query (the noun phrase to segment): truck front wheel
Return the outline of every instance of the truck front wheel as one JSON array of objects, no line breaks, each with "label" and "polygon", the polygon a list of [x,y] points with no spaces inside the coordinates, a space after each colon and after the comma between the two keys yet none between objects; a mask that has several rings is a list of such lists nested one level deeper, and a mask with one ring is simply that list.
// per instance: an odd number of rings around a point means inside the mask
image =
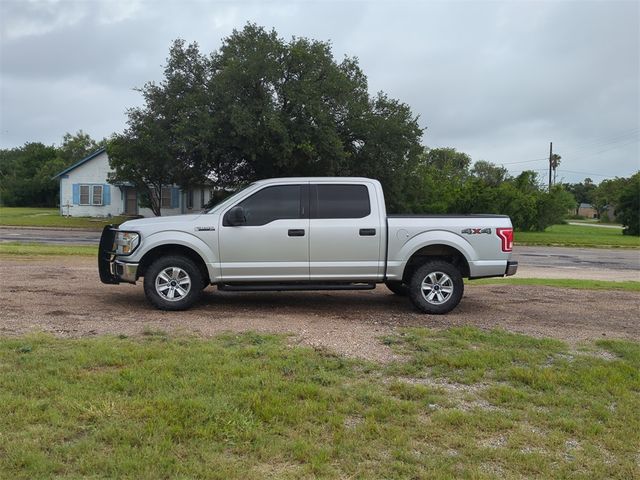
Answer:
[{"label": "truck front wheel", "polygon": [[433,260],[427,262],[417,269],[412,276],[409,285],[409,296],[413,304],[424,313],[435,314],[444,314],[454,309],[461,300],[464,289],[463,279],[461,273],[455,266],[448,262],[440,260]]},{"label": "truck front wheel", "polygon": [[159,309],[164,310],[185,310],[192,306],[199,297],[202,291],[201,285],[203,284],[202,274],[194,263],[188,258],[181,256],[167,256],[156,259],[147,269],[144,276],[144,291],[149,302]]}]

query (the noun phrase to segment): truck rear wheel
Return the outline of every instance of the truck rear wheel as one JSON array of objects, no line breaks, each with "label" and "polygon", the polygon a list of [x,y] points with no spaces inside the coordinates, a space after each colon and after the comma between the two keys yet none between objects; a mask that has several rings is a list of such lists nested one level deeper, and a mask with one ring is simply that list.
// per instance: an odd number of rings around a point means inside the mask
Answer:
[{"label": "truck rear wheel", "polygon": [[158,258],[149,266],[144,275],[144,292],[149,302],[159,309],[164,310],[185,310],[192,306],[201,295],[203,281],[201,272],[189,258],[177,255]]},{"label": "truck rear wheel", "polygon": [[461,300],[464,289],[463,279],[461,273],[455,266],[448,262],[440,260],[433,260],[427,262],[417,269],[412,276],[409,285],[409,296],[413,304],[424,313],[435,314],[444,314],[454,309]]},{"label": "truck rear wheel", "polygon": [[401,282],[395,281],[387,281],[389,282],[385,282],[386,287],[392,292],[397,295],[402,296],[406,296],[408,293],[408,286],[405,284]]}]

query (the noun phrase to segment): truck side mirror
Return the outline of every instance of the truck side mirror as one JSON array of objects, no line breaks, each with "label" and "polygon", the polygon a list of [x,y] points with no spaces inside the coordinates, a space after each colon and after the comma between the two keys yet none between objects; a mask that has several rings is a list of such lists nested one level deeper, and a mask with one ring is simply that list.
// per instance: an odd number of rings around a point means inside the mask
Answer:
[{"label": "truck side mirror", "polygon": [[246,219],[243,207],[239,206],[235,206],[228,211],[226,215],[226,222],[223,222],[231,226],[238,226],[242,225],[246,223]]}]

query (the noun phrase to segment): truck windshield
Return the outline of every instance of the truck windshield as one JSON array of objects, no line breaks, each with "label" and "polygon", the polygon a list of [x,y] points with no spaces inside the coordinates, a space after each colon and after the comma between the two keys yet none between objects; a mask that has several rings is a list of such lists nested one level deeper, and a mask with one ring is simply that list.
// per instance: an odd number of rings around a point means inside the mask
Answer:
[{"label": "truck windshield", "polygon": [[228,204],[234,202],[237,198],[243,194],[243,192],[255,184],[256,183],[252,183],[245,187],[239,190],[215,204],[214,206],[207,210],[205,210],[205,213],[212,213],[222,208]]}]

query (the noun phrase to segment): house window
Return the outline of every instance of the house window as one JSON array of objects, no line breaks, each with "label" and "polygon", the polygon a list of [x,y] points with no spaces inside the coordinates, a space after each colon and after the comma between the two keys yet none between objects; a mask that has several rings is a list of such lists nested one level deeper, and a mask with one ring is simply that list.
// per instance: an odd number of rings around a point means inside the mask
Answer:
[{"label": "house window", "polygon": [[92,188],[92,205],[102,205],[103,192],[103,188],[102,185],[93,185]]},{"label": "house window", "polygon": [[79,188],[80,189],[79,202],[80,205],[92,205],[99,206],[103,205],[103,185],[80,185]]},{"label": "house window", "polygon": [[172,190],[171,186],[164,186],[161,190],[161,208],[165,208],[168,209],[172,207],[171,196]]},{"label": "house window", "polygon": [[90,205],[90,185],[80,185],[80,197],[79,201],[80,205]]},{"label": "house window", "polygon": [[205,199],[205,190],[203,187],[201,190],[201,208],[204,208],[206,204]]}]

